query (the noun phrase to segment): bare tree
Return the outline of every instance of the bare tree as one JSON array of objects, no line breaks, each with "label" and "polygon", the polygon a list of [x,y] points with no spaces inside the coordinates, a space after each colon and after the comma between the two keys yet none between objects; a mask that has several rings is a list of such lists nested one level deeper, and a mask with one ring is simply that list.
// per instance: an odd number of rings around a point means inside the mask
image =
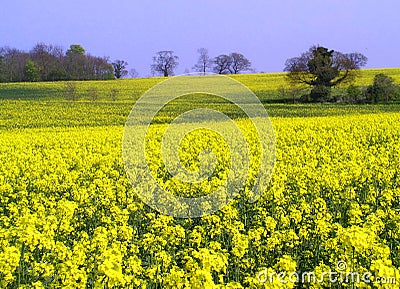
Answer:
[{"label": "bare tree", "polygon": [[76,82],[73,82],[69,81],[65,83],[64,94],[65,99],[75,101],[78,99],[77,89],[77,85]]},{"label": "bare tree", "polygon": [[129,73],[132,79],[133,78],[137,78],[139,77],[139,73],[135,70],[137,69],[131,68],[133,69],[130,69]]},{"label": "bare tree", "polygon": [[229,69],[231,65],[232,61],[231,57],[228,55],[223,54],[218,56],[214,59],[214,65],[213,69],[215,73],[221,74],[225,74],[229,73]]},{"label": "bare tree", "polygon": [[66,78],[66,72],[64,68],[63,62],[64,58],[64,52],[63,48],[59,46],[49,45],[42,43],[38,43],[30,50],[29,55],[31,59],[38,67],[41,81],[58,80]]},{"label": "bare tree", "polygon": [[241,72],[242,71],[250,71],[251,69],[251,63],[243,54],[237,53],[236,54],[235,52],[230,54],[231,62],[231,64],[228,69],[229,69],[230,73],[235,74],[237,74]]},{"label": "bare tree", "polygon": [[171,51],[160,51],[155,54],[157,55],[153,57],[153,63],[151,66],[151,70],[153,74],[160,74],[166,77],[174,74],[174,69],[178,66],[178,62],[179,58],[173,54],[175,52]]},{"label": "bare tree", "polygon": [[89,87],[91,88],[87,89],[87,95],[89,96],[90,100],[94,101],[98,100],[99,96],[99,93],[97,88],[95,87]]},{"label": "bare tree", "polygon": [[114,79],[114,70],[113,65],[109,63],[109,59],[105,57],[97,57],[89,55],[86,55],[85,74],[86,75],[88,79],[101,80],[105,80]]},{"label": "bare tree", "polygon": [[208,54],[208,50],[204,48],[201,48],[196,51],[199,53],[199,57],[197,62],[193,67],[194,71],[202,72],[204,75],[208,69],[212,68],[213,61],[212,60],[209,56]]},{"label": "bare tree", "polygon": [[0,66],[0,80],[5,82],[9,82],[24,81],[25,77],[25,71],[26,65],[29,59],[29,54],[19,50],[12,48],[6,47],[2,47],[4,48],[0,48],[0,57],[1,61]]},{"label": "bare tree", "polygon": [[50,53],[52,48],[49,46],[43,43],[37,43],[30,52],[30,56],[32,60],[36,63],[39,69],[40,75],[40,79],[43,80],[47,80],[48,75],[51,68],[56,60]]},{"label": "bare tree", "polygon": [[119,90],[114,88],[112,90],[111,88],[110,95],[112,100],[115,101],[116,101],[117,97],[119,93]]},{"label": "bare tree", "polygon": [[56,45],[50,45],[48,52],[52,57],[51,64],[49,70],[49,74],[46,76],[47,80],[53,81],[58,80],[62,80],[66,79],[66,73],[64,64],[65,54],[63,47]]},{"label": "bare tree", "polygon": [[112,65],[114,69],[114,74],[117,79],[119,79],[127,75],[128,74],[128,70],[126,68],[128,64],[126,61],[122,60],[117,60],[113,62]]}]

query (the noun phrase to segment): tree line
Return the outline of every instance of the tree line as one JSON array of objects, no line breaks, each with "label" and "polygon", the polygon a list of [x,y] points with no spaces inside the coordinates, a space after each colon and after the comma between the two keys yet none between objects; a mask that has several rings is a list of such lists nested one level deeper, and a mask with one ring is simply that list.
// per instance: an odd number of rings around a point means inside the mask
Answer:
[{"label": "tree line", "polygon": [[[332,101],[331,88],[344,84],[349,84],[346,95],[355,102],[372,102],[387,101],[399,98],[400,90],[394,83],[393,79],[385,75],[377,75],[374,80],[374,84],[364,89],[351,85],[357,75],[357,70],[366,65],[368,58],[362,54],[357,52],[349,53],[344,53],[319,46],[312,46],[309,50],[296,57],[290,58],[286,61],[284,70],[287,74],[287,79],[291,86],[293,91],[298,91],[305,87],[310,87],[310,92],[301,96],[300,101],[311,102]],[[38,43],[29,52],[7,47],[0,48],[0,82],[6,82],[80,80],[106,80],[123,78],[129,73],[131,77],[137,77],[136,69],[127,70],[128,63],[123,60],[116,60],[112,62],[106,57],[98,57],[88,54],[81,45],[73,44],[65,52],[63,47]],[[250,61],[243,54],[236,52],[211,57],[206,48],[199,48],[197,61],[192,68],[195,72],[206,73],[211,72],[219,74],[235,74],[253,71]],[[173,75],[179,63],[179,57],[169,50],[164,50],[156,53],[153,57],[153,62],[150,68],[153,75],[158,75],[166,77]],[[293,92],[293,97],[297,94]]]},{"label": "tree line", "polygon": [[109,59],[104,57],[98,57],[87,54],[84,48],[79,45],[71,45],[69,49],[65,51],[61,46],[48,45],[44,44],[37,44],[28,52],[23,51],[13,48],[6,47],[0,48],[0,82],[42,81],[77,80],[105,80],[114,78],[114,70],[112,64],[109,63]]},{"label": "tree line", "polygon": [[[237,74],[246,71],[252,71],[251,62],[242,54],[235,52],[229,54],[222,54],[214,58],[209,55],[208,50],[204,48],[201,48],[197,51],[199,55],[197,62],[192,68],[194,71],[202,73],[213,72],[219,74]],[[153,63],[151,66],[152,75],[161,75],[166,77],[174,74],[174,69],[178,66],[179,57],[175,55],[173,51],[159,51],[153,58]]]},{"label": "tree line", "polygon": [[[0,48],[0,82],[24,82],[47,81],[84,80],[102,80],[117,79],[126,77],[129,73],[131,77],[139,76],[135,69],[127,70],[128,63],[123,60],[116,60],[112,63],[108,57],[98,57],[88,54],[82,46],[77,44],[72,44],[66,51],[60,46],[38,43],[30,51],[26,52],[15,48],[5,47]],[[223,54],[213,58],[209,56],[207,49],[202,48],[198,50],[199,55],[198,62],[194,65],[193,70],[200,72],[213,72],[221,74],[226,74],[230,73],[235,74],[245,71],[251,71],[251,62],[242,54],[235,52],[229,54]],[[167,76],[174,75],[175,70],[179,63],[179,57],[175,55],[173,51],[166,50],[157,52],[153,58],[153,63],[150,68],[153,75]]]}]

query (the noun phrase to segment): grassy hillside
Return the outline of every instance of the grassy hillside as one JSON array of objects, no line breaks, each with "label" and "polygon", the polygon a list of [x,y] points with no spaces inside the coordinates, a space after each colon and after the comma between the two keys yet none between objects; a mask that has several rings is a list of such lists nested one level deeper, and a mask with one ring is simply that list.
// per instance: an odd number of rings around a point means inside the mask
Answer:
[{"label": "grassy hillside", "polygon": [[[91,101],[93,91],[98,92],[98,101],[112,101],[112,91],[117,90],[115,102],[130,102],[134,101],[144,92],[156,84],[164,80],[164,78],[157,77],[152,78],[128,79],[108,81],[88,81],[76,82],[77,93],[79,101]],[[65,82],[47,82],[45,83],[0,83],[0,99],[12,99],[16,100],[21,99],[36,99],[49,101],[60,100],[64,100]],[[279,88],[288,87],[288,83],[285,80],[285,73],[268,73],[264,74],[256,74],[228,75],[242,83],[252,90],[260,99],[263,103],[274,102],[280,102],[283,96],[278,91]],[[361,70],[360,74],[355,83],[357,85],[366,86],[371,84],[375,75],[379,73],[384,73],[394,78],[396,82],[400,84],[400,69],[373,69]],[[332,93],[340,93],[340,88],[338,88]]]},{"label": "grassy hillside", "polygon": [[[148,89],[164,80],[164,78],[144,78],[142,79],[129,79],[110,81],[97,81],[75,82],[79,101],[67,101],[64,96],[65,82],[27,83],[0,83],[0,129],[44,127],[104,126],[123,126],[135,100]],[[284,73],[270,73],[266,74],[231,75],[231,77],[239,81],[251,89],[267,107],[267,111],[273,118],[288,117],[331,116],[353,114],[364,114],[399,111],[399,104],[381,105],[361,105],[305,104],[289,105],[280,103],[279,88],[289,86],[286,82]],[[225,113],[232,118],[236,117],[235,111],[231,104],[224,102],[212,102],[206,98],[192,100],[188,97],[180,107],[189,108],[196,104],[208,105]],[[368,85],[372,83],[374,75],[378,73],[384,73],[393,77],[400,84],[400,69],[373,69],[360,71],[360,76],[357,80],[357,85]],[[91,95],[93,88],[98,94],[98,100],[92,101]],[[113,89],[118,91],[114,101],[111,96]],[[159,121],[166,121],[171,120],[162,116]]]}]

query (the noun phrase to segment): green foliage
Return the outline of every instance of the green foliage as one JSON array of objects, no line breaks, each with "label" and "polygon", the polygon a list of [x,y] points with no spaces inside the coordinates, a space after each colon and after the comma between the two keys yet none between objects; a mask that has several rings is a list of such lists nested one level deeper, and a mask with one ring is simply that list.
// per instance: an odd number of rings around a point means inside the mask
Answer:
[{"label": "green foliage", "polygon": [[107,58],[97,57],[85,54],[85,50],[79,45],[71,45],[70,49],[65,54],[61,47],[51,45],[47,45],[40,43],[35,46],[28,52],[20,51],[16,49],[7,48],[0,48],[0,81],[9,82],[26,82],[72,80],[103,80],[114,79],[113,75],[114,71],[112,65],[109,63]]},{"label": "green foliage", "polygon": [[399,86],[394,84],[394,80],[393,78],[382,73],[378,73],[374,78],[373,86],[369,86],[367,90],[367,94],[368,100],[376,103],[383,101],[387,102],[391,100],[397,99],[399,95]]},{"label": "green foliage", "polygon": [[[308,62],[308,66],[309,72],[315,76],[314,84],[318,87],[329,87],[333,86],[332,80],[339,76],[339,70],[337,66],[333,66],[333,53],[335,52],[324,47],[317,47],[312,50],[312,58],[310,58]],[[324,90],[319,88],[318,90],[320,91]]]},{"label": "green foliage", "polygon": [[322,85],[317,85],[319,86],[314,86],[310,93],[310,97],[313,102],[321,102],[328,101],[329,99],[330,94],[331,90],[331,87]]},{"label": "green foliage", "polygon": [[47,77],[49,81],[55,81],[66,80],[67,78],[67,72],[61,67],[56,68],[52,69],[49,73]]},{"label": "green foliage", "polygon": [[315,102],[322,101],[328,101],[330,96],[331,88],[340,85],[341,83],[353,81],[356,75],[355,71],[359,69],[366,64],[367,58],[363,55],[359,53],[353,53],[345,54],[319,46],[315,46],[310,48],[308,52],[303,53],[301,56],[288,59],[285,64],[285,68],[284,70],[288,72],[287,77],[289,82],[293,85],[297,85],[301,84],[311,86],[312,88],[310,95],[311,100]]},{"label": "green foliage", "polygon": [[84,55],[86,51],[85,50],[81,45],[76,44],[72,44],[68,50],[67,50],[66,54],[70,56],[73,55]]},{"label": "green foliage", "polygon": [[25,67],[25,74],[26,80],[30,82],[34,82],[39,81],[40,77],[40,71],[38,66],[35,62],[30,59],[29,59]]},{"label": "green foliage", "polygon": [[363,99],[363,93],[362,89],[358,86],[351,84],[347,89],[346,91],[348,100],[350,102],[356,103],[362,101]]}]

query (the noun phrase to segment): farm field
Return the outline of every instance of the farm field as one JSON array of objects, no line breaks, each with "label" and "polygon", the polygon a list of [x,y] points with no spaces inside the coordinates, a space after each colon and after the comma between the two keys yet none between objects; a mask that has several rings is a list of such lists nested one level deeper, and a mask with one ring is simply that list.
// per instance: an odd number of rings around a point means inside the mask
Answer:
[{"label": "farm field", "polygon": [[[77,99],[81,101],[92,101],[92,96],[90,90],[94,89],[98,92],[97,101],[113,101],[113,90],[116,90],[114,102],[127,102],[132,103],[142,94],[147,90],[156,84],[161,82],[165,79],[158,77],[152,78],[124,79],[116,81],[88,81],[76,82],[76,91]],[[47,101],[56,101],[65,100],[64,92],[65,88],[65,82],[59,82],[19,83],[0,83],[0,99],[29,100],[33,99]],[[286,96],[283,97],[276,91],[281,88],[289,88],[288,84],[285,80],[285,73],[261,73],[259,74],[241,74],[229,76],[244,84],[256,94],[262,102],[282,102],[282,100],[291,101],[291,96]],[[394,78],[395,82],[400,84],[400,69],[396,68],[387,68],[385,69],[367,69],[359,71],[359,76],[356,80],[355,85],[363,86],[372,85],[375,74],[382,73]],[[333,94],[341,93],[342,86],[333,90]]]},{"label": "farm field", "polygon": [[[163,79],[157,78],[99,82],[77,82],[78,101],[67,101],[63,96],[64,83],[0,84],[0,288],[400,288],[400,104],[358,105],[330,104],[286,104],[270,103],[279,98],[276,91],[285,84],[282,73],[257,75],[240,75],[233,77],[253,90],[265,106],[275,131],[276,141],[276,163],[270,184],[257,202],[249,203],[246,196],[252,185],[247,182],[236,199],[220,211],[200,218],[182,219],[163,215],[145,205],[137,196],[126,176],[121,153],[125,122],[135,100],[145,91]],[[211,147],[217,151],[221,161],[217,165],[211,187],[183,186],[184,191],[194,194],[206,193],[219,183],[228,168],[223,157],[229,154],[218,138],[195,136],[186,141],[194,148]],[[291,272],[315,272],[318,278],[322,273],[335,271],[344,274],[351,272],[370,273],[369,282],[331,283],[327,275],[321,282],[295,282],[287,275]],[[241,118],[231,104],[207,96],[196,100],[197,105],[217,109],[226,114],[242,127],[248,127],[248,120]],[[181,100],[158,117],[155,131],[162,131],[182,108],[195,108],[193,96]],[[400,83],[400,69],[363,70],[357,84],[369,85],[377,71],[387,73]],[[181,184],[172,183],[154,153],[154,170],[163,185],[177,191],[182,190]],[[196,149],[184,157],[187,165],[195,170],[199,165]],[[260,272],[276,277],[281,272],[287,272],[282,281],[260,279]],[[95,87],[99,96],[91,100],[89,90]],[[155,152],[160,140],[156,138],[149,145]],[[119,91],[114,101],[110,97],[112,89]]]}]

